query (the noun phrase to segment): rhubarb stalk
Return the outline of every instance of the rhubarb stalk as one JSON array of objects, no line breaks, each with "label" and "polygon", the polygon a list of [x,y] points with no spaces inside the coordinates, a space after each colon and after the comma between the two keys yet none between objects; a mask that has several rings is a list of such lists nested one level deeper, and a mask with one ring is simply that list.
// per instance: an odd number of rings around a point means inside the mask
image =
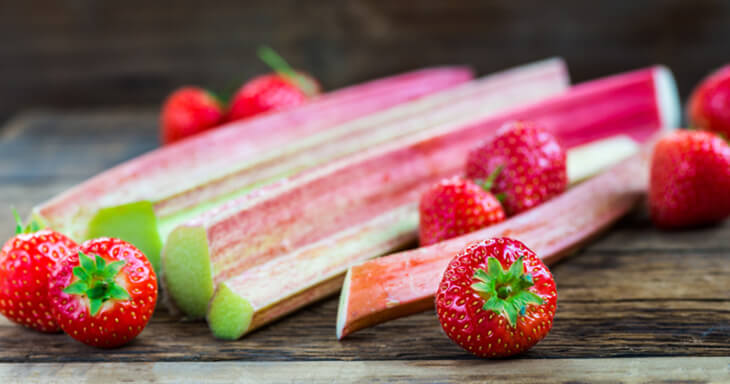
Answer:
[{"label": "rhubarb stalk", "polygon": [[242,121],[238,121],[170,146],[166,146],[121,164],[98,175],[33,209],[33,216],[36,222],[66,234],[78,241],[99,236],[119,237],[136,245],[148,256],[157,269],[160,249],[168,228],[187,217],[255,187],[255,185],[235,183],[238,174],[256,166],[263,159],[290,151],[291,144],[312,136],[320,135],[344,123],[465,82],[471,78],[471,71],[456,67],[427,69],[373,81],[323,95],[304,105],[284,111]]},{"label": "rhubarb stalk", "polygon": [[430,246],[391,255],[363,263],[349,269],[343,284],[337,318],[337,338],[342,338],[358,330],[432,308],[434,304],[433,299],[444,270],[454,255],[472,241],[498,237],[510,237],[522,241],[549,265],[576,250],[599,234],[632,209],[644,194],[647,186],[647,150],[600,175],[577,186],[548,202],[496,225]]},{"label": "rhubarb stalk", "polygon": [[[336,291],[337,284],[348,267],[364,260],[385,254],[406,246],[415,239],[417,220],[416,202],[422,191],[438,179],[460,173],[466,152],[510,119],[532,119],[548,127],[568,148],[601,139],[624,135],[640,143],[664,127],[676,127],[676,120],[661,118],[668,109],[678,109],[675,93],[668,105],[658,100],[663,92],[670,93],[671,76],[664,68],[658,67],[616,76],[580,85],[569,92],[532,106],[498,114],[477,115],[470,121],[443,124],[388,144],[303,173],[286,181],[263,188],[186,223],[173,231],[164,251],[163,260],[166,286],[175,303],[183,310],[207,308],[207,319],[215,336],[232,340],[262,325]],[[207,293],[212,291],[214,285],[218,288],[208,306]],[[195,238],[194,244],[183,239]]]}]

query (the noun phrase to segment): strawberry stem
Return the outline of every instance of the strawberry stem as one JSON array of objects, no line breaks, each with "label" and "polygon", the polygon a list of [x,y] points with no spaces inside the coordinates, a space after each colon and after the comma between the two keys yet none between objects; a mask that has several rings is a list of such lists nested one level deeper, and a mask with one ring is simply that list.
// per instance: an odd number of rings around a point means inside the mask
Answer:
[{"label": "strawberry stem", "polygon": [[485,301],[483,309],[503,315],[513,328],[516,324],[519,316],[524,315],[528,306],[532,304],[543,304],[543,299],[528,289],[534,285],[532,275],[525,273],[521,255],[510,267],[507,271],[503,269],[500,262],[494,257],[488,257],[487,262],[488,270],[477,269],[474,275],[475,283],[471,286]]},{"label": "strawberry stem", "polygon": [[115,280],[125,263],[124,259],[107,264],[105,260],[99,255],[95,255],[95,259],[92,259],[80,251],[79,256],[80,265],[73,268],[73,273],[78,279],[64,288],[63,292],[68,294],[88,297],[89,303],[89,308],[91,316],[96,316],[105,302],[112,299],[121,300],[129,300],[130,296],[124,288],[117,284]]},{"label": "strawberry stem", "polygon": [[313,95],[316,91],[311,83],[305,79],[300,74],[296,73],[288,63],[277,53],[271,48],[267,46],[260,46],[257,53],[260,59],[275,71],[276,73],[285,78],[307,95]]},{"label": "strawberry stem", "polygon": [[493,186],[496,179],[499,175],[503,169],[503,165],[499,165],[492,171],[484,181],[482,184],[483,189],[487,190],[485,191],[490,191]]}]

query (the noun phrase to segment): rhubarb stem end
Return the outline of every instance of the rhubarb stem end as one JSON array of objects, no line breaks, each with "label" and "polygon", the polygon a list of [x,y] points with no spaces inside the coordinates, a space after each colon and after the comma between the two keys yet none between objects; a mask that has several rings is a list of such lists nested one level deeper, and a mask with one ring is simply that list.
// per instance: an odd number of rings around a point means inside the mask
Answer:
[{"label": "rhubarb stem end", "polygon": [[190,319],[201,319],[205,317],[208,303],[214,292],[212,269],[210,261],[207,234],[203,227],[181,226],[170,233],[162,253],[163,282],[166,291],[175,307],[180,310]]},{"label": "rhubarb stem end", "polygon": [[236,340],[243,336],[249,329],[253,315],[254,310],[250,302],[236,293],[226,283],[221,283],[215,293],[211,301],[207,315],[207,320],[213,334],[217,338],[227,340]]},{"label": "rhubarb stem end", "polygon": [[160,273],[160,255],[162,244],[158,231],[157,220],[152,204],[146,200],[122,205],[100,209],[90,221],[87,230],[86,238],[90,239],[102,237],[114,237],[131,243],[143,252],[153,266],[156,273]]}]

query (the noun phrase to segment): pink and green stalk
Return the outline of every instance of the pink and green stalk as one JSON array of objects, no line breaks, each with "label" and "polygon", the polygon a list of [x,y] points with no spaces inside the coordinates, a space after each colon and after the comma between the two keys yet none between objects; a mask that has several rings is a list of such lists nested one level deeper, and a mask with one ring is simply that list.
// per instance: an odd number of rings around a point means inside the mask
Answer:
[{"label": "pink and green stalk", "polygon": [[[233,201],[184,224],[173,231],[163,254],[163,266],[167,290],[176,305],[192,317],[207,308],[207,318],[214,335],[221,338],[233,339],[335,291],[347,268],[364,260],[382,255],[404,247],[414,241],[417,224],[417,202],[422,190],[437,180],[460,173],[465,153],[507,121],[517,119],[533,119],[550,128],[569,148],[620,135],[642,142],[664,127],[675,127],[675,118],[663,119],[667,108],[676,108],[676,94],[671,88],[671,76],[665,69],[657,67],[579,85],[569,92],[532,106],[506,112],[477,114],[463,121],[434,126],[419,133],[306,172]],[[667,92],[670,106],[666,107],[657,100]],[[615,159],[615,154],[610,151],[599,156]],[[217,288],[209,304],[207,298]],[[568,155],[576,162],[581,158]]]},{"label": "pink and green stalk", "polygon": [[[249,238],[246,232],[232,224],[236,220],[260,220],[243,217],[205,226],[215,217],[239,210],[265,196],[269,196],[289,190],[296,190],[303,180],[327,169],[329,163],[321,160],[326,157],[330,161],[374,149],[392,142],[418,136],[430,129],[457,126],[507,108],[546,98],[564,91],[567,86],[567,75],[562,61],[553,59],[521,67],[486,77],[346,124],[332,130],[347,133],[331,137],[330,141],[306,151],[302,151],[278,159],[267,167],[263,167],[236,178],[235,182],[252,176],[260,178],[277,170],[295,170],[291,175],[214,209],[170,232],[163,262],[168,291],[175,304],[190,318],[199,318],[203,316],[217,280],[226,278],[226,273],[232,274],[254,264],[265,262],[266,257],[236,257],[245,249],[260,248],[263,254],[274,255],[272,249],[287,247],[286,240],[277,245],[275,239]],[[199,251],[189,252],[191,239],[201,239]],[[187,244],[184,248],[177,244]]]},{"label": "pink and green stalk", "polygon": [[447,67],[421,70],[369,82],[326,94],[301,107],[230,124],[171,146],[158,149],[114,167],[34,208],[33,215],[36,222],[64,233],[78,241],[102,235],[120,237],[138,246],[158,268],[161,244],[169,228],[190,216],[242,194],[270,180],[240,177],[253,169],[261,169],[261,164],[297,150],[291,144],[307,140],[315,142],[317,137],[328,141],[327,134],[344,123],[379,112],[468,81],[472,76],[470,70],[458,67]]}]

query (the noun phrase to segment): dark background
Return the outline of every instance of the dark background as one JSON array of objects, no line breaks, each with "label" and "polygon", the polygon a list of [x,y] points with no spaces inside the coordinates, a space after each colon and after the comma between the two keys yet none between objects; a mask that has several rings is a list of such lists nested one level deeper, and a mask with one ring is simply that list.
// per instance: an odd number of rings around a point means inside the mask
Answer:
[{"label": "dark background", "polygon": [[64,1],[1,1],[0,6],[0,122],[23,109],[34,107],[78,108],[108,106],[157,106],[171,89],[184,84],[199,84],[224,94],[248,77],[268,70],[255,56],[255,48],[263,42],[273,46],[295,66],[310,71],[329,89],[404,70],[439,64],[470,64],[481,74],[548,56],[562,56],[567,60],[574,82],[655,63],[664,63],[674,71],[683,97],[704,74],[730,60],[730,2],[717,0],[549,1],[486,0],[354,1],[227,1],[205,2],[171,1],[110,1],[88,0]]}]

